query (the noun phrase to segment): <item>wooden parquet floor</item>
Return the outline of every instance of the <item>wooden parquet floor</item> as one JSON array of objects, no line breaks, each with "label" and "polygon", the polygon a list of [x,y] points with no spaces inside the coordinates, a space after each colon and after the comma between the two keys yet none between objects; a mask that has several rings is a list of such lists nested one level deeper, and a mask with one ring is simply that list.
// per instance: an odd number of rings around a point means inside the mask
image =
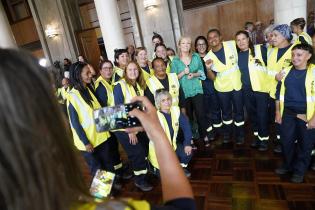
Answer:
[{"label": "wooden parquet floor", "polygon": [[[305,182],[301,184],[291,184],[288,176],[284,176],[280,177],[274,173],[274,169],[280,165],[282,157],[272,152],[272,144],[268,152],[260,152],[249,147],[251,139],[247,137],[245,145],[237,146],[233,143],[223,144],[221,139],[212,142],[211,147],[205,149],[202,142],[197,142],[198,149],[195,153],[192,161],[189,167],[192,174],[190,181],[193,188],[198,210],[299,210],[315,210],[315,172],[309,171],[305,178]],[[144,199],[154,204],[158,204],[162,203],[161,188],[159,180],[153,177],[149,177],[155,188],[153,191],[145,193],[141,192],[134,186],[133,181],[128,181],[119,195],[123,197],[131,197],[135,199]]]}]

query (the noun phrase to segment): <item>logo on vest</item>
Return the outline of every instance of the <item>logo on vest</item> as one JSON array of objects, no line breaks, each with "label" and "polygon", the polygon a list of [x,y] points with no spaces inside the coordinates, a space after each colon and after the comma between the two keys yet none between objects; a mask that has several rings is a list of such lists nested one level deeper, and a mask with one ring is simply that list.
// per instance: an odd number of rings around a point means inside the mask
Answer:
[{"label": "logo on vest", "polygon": [[290,65],[291,63],[291,59],[285,59],[284,61],[284,65],[286,65],[286,67]]}]

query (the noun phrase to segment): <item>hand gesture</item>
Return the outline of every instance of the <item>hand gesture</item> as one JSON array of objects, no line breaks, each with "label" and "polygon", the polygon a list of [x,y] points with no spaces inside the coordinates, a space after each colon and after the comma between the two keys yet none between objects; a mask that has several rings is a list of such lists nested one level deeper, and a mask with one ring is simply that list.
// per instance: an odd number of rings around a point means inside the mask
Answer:
[{"label": "hand gesture", "polygon": [[139,142],[138,141],[137,137],[135,133],[130,133],[128,134],[129,136],[129,140],[130,144],[135,145]]},{"label": "hand gesture", "polygon": [[190,146],[185,146],[184,149],[185,153],[187,156],[191,155],[192,149],[192,147]]},{"label": "hand gesture", "polygon": [[86,151],[90,153],[94,152],[94,148],[92,144],[88,143],[90,144],[85,145],[86,149]]},{"label": "hand gesture", "polygon": [[205,64],[207,69],[211,69],[211,67],[213,64],[213,60],[209,59],[205,62]]},{"label": "hand gesture", "polygon": [[279,124],[283,123],[282,122],[282,118],[280,112],[277,111],[275,114],[275,122]]},{"label": "hand gesture", "polygon": [[193,73],[189,73],[187,77],[188,80],[189,78],[189,80],[194,78],[194,77]]},{"label": "hand gesture", "polygon": [[281,71],[275,75],[275,79],[278,81],[280,81],[284,78],[285,74],[285,72],[283,71]]},{"label": "hand gesture", "polygon": [[184,72],[186,75],[190,73],[189,68],[187,65],[184,70]]},{"label": "hand gesture", "polygon": [[308,121],[307,125],[307,129],[315,129],[315,117],[314,117],[309,121]]}]

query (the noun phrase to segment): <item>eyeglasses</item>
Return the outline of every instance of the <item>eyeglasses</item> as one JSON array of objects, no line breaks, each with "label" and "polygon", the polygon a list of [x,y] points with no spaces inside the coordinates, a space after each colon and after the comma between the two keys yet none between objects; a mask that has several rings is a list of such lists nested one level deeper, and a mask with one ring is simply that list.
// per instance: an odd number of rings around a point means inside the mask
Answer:
[{"label": "eyeglasses", "polygon": [[197,46],[206,46],[206,44],[197,44]]}]

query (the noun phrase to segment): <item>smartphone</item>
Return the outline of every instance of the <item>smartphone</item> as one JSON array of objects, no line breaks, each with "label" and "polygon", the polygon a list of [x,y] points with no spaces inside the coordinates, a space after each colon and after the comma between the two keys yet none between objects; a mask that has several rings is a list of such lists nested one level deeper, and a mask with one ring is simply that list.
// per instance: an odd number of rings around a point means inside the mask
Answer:
[{"label": "smartphone", "polygon": [[133,103],[123,104],[110,107],[104,107],[100,109],[94,110],[94,119],[96,126],[97,133],[98,132],[110,131],[114,130],[127,128],[131,127],[135,127],[142,126],[140,122],[137,118],[132,116],[128,116],[129,111],[134,110],[132,109],[136,108],[142,111],[144,110],[141,102],[135,102]]}]

